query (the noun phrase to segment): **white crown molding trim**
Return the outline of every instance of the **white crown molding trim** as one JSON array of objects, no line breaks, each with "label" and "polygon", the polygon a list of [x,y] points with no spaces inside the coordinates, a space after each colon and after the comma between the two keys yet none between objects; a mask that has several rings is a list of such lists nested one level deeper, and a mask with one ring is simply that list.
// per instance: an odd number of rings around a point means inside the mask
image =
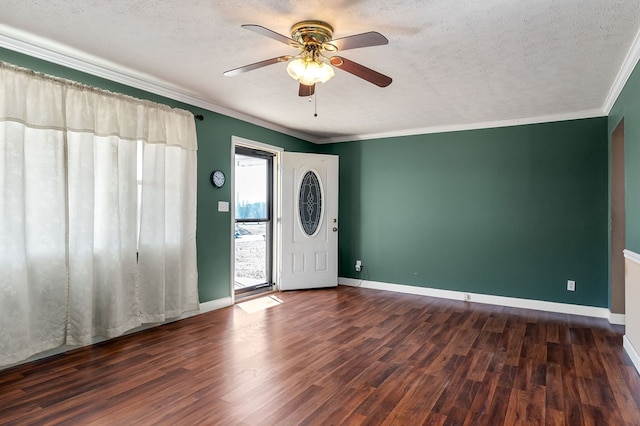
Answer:
[{"label": "white crown molding trim", "polygon": [[313,143],[317,143],[317,138],[311,135],[293,130],[249,115],[225,108],[203,100],[186,90],[155,78],[149,75],[137,72],[130,69],[71,48],[38,38],[8,26],[0,24],[0,47],[15,51],[30,56],[138,89],[234,118]]},{"label": "white crown molding trim", "polygon": [[316,143],[321,144],[366,140],[395,137],[412,136],[424,134],[444,133],[451,132],[516,126],[573,120],[599,117],[603,117],[607,115],[602,109],[593,109],[574,112],[549,115],[484,122],[436,126],[387,132],[335,137],[317,139]]},{"label": "white crown molding trim", "polygon": [[473,293],[458,291],[429,288],[406,285],[387,283],[355,279],[339,277],[338,284],[343,285],[388,291],[411,294],[441,298],[464,301],[467,296],[466,301],[487,304],[560,313],[593,317],[606,319],[610,319],[611,313],[607,308],[603,308],[544,301]]},{"label": "white crown molding trim", "polygon": [[625,258],[634,262],[640,264],[640,254],[634,252],[630,250],[625,249],[623,252]]},{"label": "white crown molding trim", "polygon": [[518,118],[505,120],[426,127],[387,132],[324,138],[298,131],[202,100],[187,90],[111,62],[45,39],[37,37],[15,28],[0,24],[0,46],[27,55],[99,77],[217,113],[316,144],[323,144],[418,135],[514,126],[599,117],[607,115],[634,67],[640,57],[640,32],[636,37],[624,63],[602,109],[596,109],[542,116]]},{"label": "white crown molding trim", "polygon": [[622,64],[605,100],[602,109],[608,115],[613,107],[635,67],[640,59],[640,30],[636,35]]},{"label": "white crown molding trim", "polygon": [[623,347],[629,356],[634,366],[640,375],[640,355],[626,335],[623,338]]},{"label": "white crown molding trim", "polygon": [[27,55],[138,89],[201,108],[313,143],[322,144],[394,137],[473,130],[553,122],[606,116],[608,112],[597,109],[561,114],[455,125],[435,126],[381,133],[361,134],[331,138],[320,138],[310,134],[290,129],[237,111],[231,110],[201,99],[184,89],[156,79],[146,74],[138,73],[130,69],[74,49],[45,40],[8,26],[0,24],[0,46]]}]

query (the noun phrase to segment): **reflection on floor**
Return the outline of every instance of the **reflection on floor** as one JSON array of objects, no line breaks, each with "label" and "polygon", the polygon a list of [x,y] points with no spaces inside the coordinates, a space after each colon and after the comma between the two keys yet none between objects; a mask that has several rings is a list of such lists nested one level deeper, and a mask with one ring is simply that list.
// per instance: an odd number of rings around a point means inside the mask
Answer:
[{"label": "reflection on floor", "polygon": [[277,306],[283,302],[281,299],[274,295],[270,295],[238,303],[237,306],[240,307],[245,313],[251,314],[272,307]]}]

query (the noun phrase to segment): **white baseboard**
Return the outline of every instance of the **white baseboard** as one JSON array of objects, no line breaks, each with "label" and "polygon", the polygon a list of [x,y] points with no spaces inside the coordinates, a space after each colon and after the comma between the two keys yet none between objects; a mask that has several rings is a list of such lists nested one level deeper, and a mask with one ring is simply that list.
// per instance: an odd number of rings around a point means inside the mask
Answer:
[{"label": "white baseboard", "polygon": [[216,299],[211,301],[200,303],[200,311],[195,314],[200,314],[211,311],[227,307],[233,305],[233,301],[231,297],[224,297],[226,298]]},{"label": "white baseboard", "polygon": [[405,285],[379,282],[339,277],[338,282],[342,285],[366,288],[426,296],[479,303],[512,307],[585,316],[608,319],[610,323],[624,325],[624,315],[611,313],[607,308],[594,307],[536,300],[482,294]]},{"label": "white baseboard", "polygon": [[143,330],[166,324],[212,311],[234,305],[231,297],[227,297],[225,298],[217,299],[199,304],[199,309],[185,312],[178,317],[167,319],[166,321],[157,323],[147,323],[128,331],[123,334],[124,335]]},{"label": "white baseboard", "polygon": [[623,338],[623,347],[629,356],[633,363],[639,374],[640,372],[640,355],[635,348],[626,335]]},{"label": "white baseboard", "polygon": [[613,313],[609,311],[609,315],[608,319],[611,324],[620,325],[625,325],[625,314],[619,314]]},{"label": "white baseboard", "polygon": [[[183,313],[180,317],[172,318],[160,323],[149,323],[141,325],[125,332],[122,335],[111,338],[116,338],[155,327],[177,321],[183,319],[201,314],[233,305],[232,297],[227,297],[198,304],[200,309]],[[82,346],[63,345],[46,351],[35,354],[28,358],[13,364],[0,366],[0,370],[23,364],[59,354],[82,347]],[[110,339],[98,336],[93,338],[91,342],[87,346],[105,341]]]}]

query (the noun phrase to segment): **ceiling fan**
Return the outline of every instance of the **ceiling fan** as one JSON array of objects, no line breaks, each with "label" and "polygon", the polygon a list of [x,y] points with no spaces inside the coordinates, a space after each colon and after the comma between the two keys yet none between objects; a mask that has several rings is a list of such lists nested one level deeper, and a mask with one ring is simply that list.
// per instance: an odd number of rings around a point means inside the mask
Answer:
[{"label": "ceiling fan", "polygon": [[313,20],[297,22],[291,28],[291,38],[287,37],[262,26],[251,24],[242,25],[242,27],[300,50],[297,55],[285,55],[261,61],[224,72],[224,76],[233,76],[273,64],[290,61],[287,67],[287,71],[292,78],[299,81],[299,96],[312,96],[315,91],[315,84],[320,82],[324,83],[334,76],[333,68],[329,64],[363,79],[380,87],[386,87],[392,83],[391,78],[369,68],[337,55],[329,56],[326,55],[345,50],[389,44],[387,39],[382,34],[372,31],[332,40],[333,30],[332,26],[325,22]]}]

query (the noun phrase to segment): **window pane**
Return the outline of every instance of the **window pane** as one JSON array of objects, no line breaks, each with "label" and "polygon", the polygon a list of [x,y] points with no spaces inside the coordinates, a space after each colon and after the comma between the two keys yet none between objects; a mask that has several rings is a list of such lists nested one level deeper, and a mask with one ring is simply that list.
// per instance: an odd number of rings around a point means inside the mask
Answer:
[{"label": "window pane", "polygon": [[266,223],[262,222],[250,222],[248,223],[237,223],[235,227],[235,288],[241,288],[251,286],[268,282],[267,277],[267,234]]},{"label": "window pane", "polygon": [[140,233],[141,216],[142,190],[142,181],[143,177],[142,173],[143,165],[143,141],[138,139],[137,144],[137,218],[136,222],[137,226],[136,233],[136,246],[139,251]]},{"label": "window pane", "polygon": [[317,175],[313,172],[309,171],[305,175],[302,181],[299,192],[299,214],[302,227],[307,235],[311,236],[315,234],[320,223],[322,208],[322,202],[321,189]]},{"label": "window pane", "polygon": [[237,220],[255,219],[267,219],[268,197],[268,190],[267,192],[268,181],[267,177],[268,163],[267,159],[251,157],[237,154],[235,157],[236,165],[235,169],[236,211],[235,215]]}]

